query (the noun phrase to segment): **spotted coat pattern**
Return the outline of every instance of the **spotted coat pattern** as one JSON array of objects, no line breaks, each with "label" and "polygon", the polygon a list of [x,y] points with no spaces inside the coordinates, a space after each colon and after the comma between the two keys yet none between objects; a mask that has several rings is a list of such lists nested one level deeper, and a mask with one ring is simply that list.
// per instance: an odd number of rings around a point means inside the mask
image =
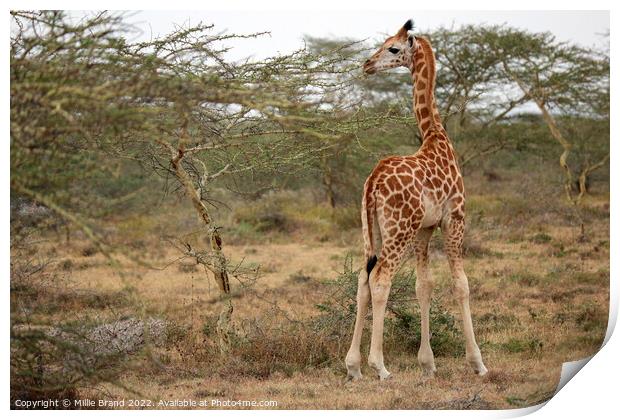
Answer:
[{"label": "spotted coat pattern", "polygon": [[414,111],[422,137],[422,145],[416,153],[410,156],[395,156],[381,160],[365,182],[362,203],[362,219],[366,268],[360,272],[358,280],[357,314],[350,348],[345,359],[349,380],[361,379],[360,363],[361,359],[360,348],[365,317],[371,297],[373,317],[372,334],[368,362],[382,380],[390,376],[383,362],[383,333],[385,312],[392,276],[410,250],[415,252],[417,260],[416,293],[420,307],[421,319],[421,342],[417,359],[426,373],[433,374],[436,370],[430,342],[430,307],[433,284],[428,268],[428,244],[434,230],[440,225],[444,238],[444,247],[450,266],[456,296],[461,306],[466,359],[477,375],[484,375],[487,371],[475,340],[470,310],[468,281],[464,271],[461,252],[464,230],[464,186],[454,150],[442,123],[434,98],[435,78],[435,59],[430,42],[425,38],[411,35],[412,22],[408,21],[394,36],[388,38],[381,47],[364,65],[364,72],[369,75],[385,69],[404,66],[410,70],[413,81]]},{"label": "spotted coat pattern", "polygon": [[[430,42],[423,37],[416,37],[413,57],[408,61],[404,55],[389,60],[392,66],[404,65],[410,68],[414,82],[413,96],[414,100],[414,110],[423,141],[421,147],[414,155],[389,157],[380,161],[365,182],[362,204],[362,217],[365,257],[369,258],[376,254],[373,234],[374,222],[378,223],[382,246],[378,260],[378,270],[384,269],[395,270],[406,252],[413,247],[416,233],[420,228],[434,228],[443,221],[464,219],[464,185],[453,147],[443,126],[434,99],[435,71],[435,61]],[[464,232],[460,228],[447,239],[446,250],[459,256]],[[364,67],[372,66],[372,57]]]}]

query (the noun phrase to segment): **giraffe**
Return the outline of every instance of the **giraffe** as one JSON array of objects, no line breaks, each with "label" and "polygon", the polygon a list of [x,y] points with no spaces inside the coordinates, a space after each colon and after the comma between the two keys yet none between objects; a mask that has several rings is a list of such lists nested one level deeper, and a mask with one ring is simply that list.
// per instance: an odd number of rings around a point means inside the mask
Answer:
[{"label": "giraffe", "polygon": [[[413,24],[410,19],[395,35],[387,38],[381,47],[363,65],[364,74],[370,74],[396,67],[407,67],[412,75],[414,110],[423,144],[414,155],[389,157],[380,161],[365,182],[362,200],[362,219],[366,267],[359,274],[357,296],[357,312],[351,345],[345,359],[349,380],[361,379],[361,365],[360,343],[368,304],[372,300],[372,333],[368,363],[377,373],[381,381],[391,376],[383,363],[383,336],[384,318],[392,277],[401,264],[404,256],[412,250],[416,256],[416,291],[421,313],[421,342],[418,354],[418,361],[426,375],[432,376],[436,370],[433,353],[430,344],[429,315],[433,285],[428,268],[428,255],[429,241],[435,229],[440,226],[444,239],[444,249],[448,259],[456,297],[459,302],[466,345],[466,359],[476,375],[484,376],[487,372],[474,334],[470,311],[468,280],[463,268],[462,247],[464,231],[464,185],[453,147],[443,126],[434,98],[435,76],[435,59],[431,45],[426,38],[410,34]],[[379,253],[375,249],[375,239],[381,244]]]}]

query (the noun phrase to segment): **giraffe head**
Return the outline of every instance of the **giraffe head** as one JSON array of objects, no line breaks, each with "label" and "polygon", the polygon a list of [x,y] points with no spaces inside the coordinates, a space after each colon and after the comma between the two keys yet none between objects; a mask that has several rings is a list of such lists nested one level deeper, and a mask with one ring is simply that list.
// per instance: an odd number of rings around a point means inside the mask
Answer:
[{"label": "giraffe head", "polygon": [[383,70],[398,67],[406,67],[410,68],[412,64],[412,55],[413,51],[416,47],[416,38],[408,32],[413,28],[413,23],[411,19],[403,25],[395,35],[387,38],[382,45],[363,65],[363,70],[365,74],[373,74]]}]

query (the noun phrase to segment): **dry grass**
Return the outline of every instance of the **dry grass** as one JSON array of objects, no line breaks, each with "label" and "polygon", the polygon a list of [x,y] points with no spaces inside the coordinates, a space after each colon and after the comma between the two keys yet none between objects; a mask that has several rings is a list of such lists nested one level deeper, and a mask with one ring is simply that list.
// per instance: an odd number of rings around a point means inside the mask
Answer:
[{"label": "dry grass", "polygon": [[[316,306],[334,297],[334,289],[326,282],[339,276],[346,254],[352,255],[354,266],[361,266],[359,237],[355,230],[337,235],[338,239],[326,241],[316,235],[305,235],[303,226],[291,231],[288,242],[282,232],[238,240],[224,248],[230,259],[259,269],[260,277],[251,289],[233,283],[234,320],[238,332],[230,356],[220,356],[214,339],[215,322],[221,306],[218,289],[190,260],[174,261],[179,256],[162,242],[143,234],[139,242],[128,239],[157,269],[141,267],[124,258],[123,277],[85,243],[77,239],[66,245],[53,239],[38,245],[37,254],[50,256],[71,281],[67,287],[37,297],[41,305],[48,305],[45,322],[65,322],[73,314],[110,319],[136,314],[136,301],[143,315],[162,317],[169,325],[166,344],[134,356],[133,367],[120,374],[115,383],[106,382],[78,390],[82,397],[105,395],[110,399],[140,396],[151,399],[209,399],[278,400],[278,408],[425,408],[464,409],[513,408],[532,405],[551,397],[557,384],[562,362],[587,357],[599,348],[606,330],[609,286],[609,252],[608,213],[603,210],[608,197],[590,198],[587,204],[595,216],[588,225],[589,241],[577,242],[577,231],[562,219],[549,222],[547,214],[533,212],[527,224],[508,220],[505,207],[484,196],[472,197],[471,224],[466,245],[466,270],[469,276],[475,330],[489,373],[484,379],[472,375],[464,360],[460,341],[448,342],[449,350],[438,353],[435,379],[424,378],[416,362],[416,349],[399,342],[400,337],[386,338],[386,364],[394,376],[383,384],[373,377],[371,370],[363,365],[364,380],[344,386],[344,360],[352,327],[349,318],[342,320],[339,328],[322,328],[319,321],[325,314]],[[451,294],[451,282],[438,237],[432,241],[431,268],[436,282],[435,299],[459,320],[459,309]],[[413,293],[405,305],[414,310],[417,306]],[[406,262],[403,273],[412,269],[412,261]],[[366,332],[363,353],[369,351]],[[460,332],[460,321],[454,327]]]}]

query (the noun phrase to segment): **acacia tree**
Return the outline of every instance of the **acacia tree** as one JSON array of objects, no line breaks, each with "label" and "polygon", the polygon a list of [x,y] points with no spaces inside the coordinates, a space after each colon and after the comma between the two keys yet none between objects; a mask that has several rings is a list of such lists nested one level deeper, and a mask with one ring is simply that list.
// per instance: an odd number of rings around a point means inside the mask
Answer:
[{"label": "acacia tree", "polygon": [[[526,32],[503,28],[498,28],[489,34],[488,46],[502,56],[500,68],[504,75],[520,89],[528,100],[532,101],[538,108],[553,137],[562,147],[563,151],[560,157],[560,164],[565,173],[565,190],[569,200],[579,203],[585,192],[585,184],[580,182],[577,196],[573,197],[573,182],[575,169],[570,167],[568,160],[573,144],[581,139],[569,140],[560,127],[558,115],[604,119],[609,117],[608,110],[609,86],[609,59],[602,54],[576,45],[557,42],[551,33],[531,34]],[[610,156],[608,152],[594,162],[583,165],[580,178],[603,166]]]},{"label": "acacia tree", "polygon": [[[429,38],[433,45],[438,65],[436,94],[439,109],[459,155],[461,165],[466,166],[475,161],[505,148],[515,146],[515,141],[501,134],[503,125],[515,110],[528,101],[527,97],[516,89],[506,90],[507,80],[497,66],[501,61],[501,56],[486,45],[484,28],[468,25],[455,28],[440,28],[420,34]],[[396,129],[403,144],[413,148],[421,141],[412,109],[411,92],[411,78],[408,71],[396,71],[388,77],[358,78],[349,90],[348,99],[358,101],[361,107],[383,115],[392,115],[391,135]],[[324,49],[333,46],[337,40],[310,38],[311,48]],[[377,46],[360,49],[358,60],[363,61]],[[373,145],[361,139],[365,146],[371,149]],[[393,150],[394,144],[388,145]]]},{"label": "acacia tree", "polygon": [[[81,228],[111,259],[113,252],[99,234],[93,215],[94,208],[118,197],[98,197],[88,184],[93,175],[113,172],[119,159],[137,162],[143,169],[174,181],[184,193],[202,223],[206,249],[196,249],[184,242],[179,247],[212,274],[224,296],[230,296],[230,266],[223,251],[223,240],[208,206],[213,186],[221,180],[249,174],[268,173],[272,175],[295,172],[334,147],[337,141],[363,126],[357,118],[349,119],[337,101],[329,101],[348,81],[325,75],[345,74],[348,56],[345,48],[336,48],[327,53],[315,54],[305,49],[259,61],[228,62],[226,58],[226,40],[260,36],[214,33],[212,24],[178,29],[165,37],[143,42],[127,42],[127,36],[132,30],[119,14],[101,13],[76,19],[60,11],[26,12],[14,11],[11,44],[11,192],[13,196],[25,196],[47,207]],[[226,347],[226,326],[233,308],[229,301],[220,318],[222,349]]]},{"label": "acacia tree", "polygon": [[325,96],[326,102],[338,112],[333,116],[338,119],[342,134],[336,142],[329,140],[331,147],[317,154],[310,167],[318,173],[326,204],[332,208],[347,202],[359,203],[359,196],[365,177],[375,160],[389,153],[394,153],[394,144],[390,139],[394,137],[403,138],[401,134],[405,133],[403,141],[408,152],[414,145],[417,128],[407,97],[410,91],[410,79],[402,74],[381,77],[369,78],[363,75],[361,65],[374,48],[366,42],[349,39],[306,37],[305,42],[309,50],[314,54],[322,56],[332,56],[334,51],[346,52],[346,59],[341,62],[338,70],[324,74],[329,80],[338,81],[338,89],[333,89]]},{"label": "acacia tree", "polygon": [[[503,27],[490,27],[482,32],[486,48],[496,53],[501,59],[497,67],[507,81],[520,90],[526,99],[537,107],[552,136],[563,149],[558,161],[564,173],[564,189],[567,199],[576,207],[581,226],[581,238],[585,236],[585,227],[578,208],[587,189],[587,180],[588,176],[605,165],[609,158],[608,147],[599,147],[600,141],[591,142],[591,137],[582,130],[571,129],[571,122],[586,118],[599,122],[602,127],[609,126],[609,58],[606,54],[573,44],[557,41],[551,33],[534,33]],[[603,140],[608,136],[603,132],[597,131]],[[580,156],[571,155],[572,150],[580,151]],[[581,159],[580,164],[574,161]]]},{"label": "acacia tree", "polygon": [[517,109],[528,101],[528,97],[515,89],[508,89],[505,77],[497,67],[502,58],[498,52],[488,47],[487,33],[490,29],[483,26],[465,25],[460,27],[438,28],[429,35],[433,43],[439,68],[437,78],[438,103],[445,116],[445,124],[457,146],[461,166],[465,167],[479,159],[509,147],[514,147],[518,144],[514,139],[503,135],[503,127]]},{"label": "acacia tree", "polygon": [[[436,95],[439,109],[459,155],[461,165],[466,166],[475,161],[505,148],[518,146],[513,138],[503,135],[506,124],[515,116],[527,109],[528,104],[540,105],[536,98],[542,99],[549,115],[594,118],[604,122],[609,120],[609,58],[607,54],[589,50],[574,44],[557,42],[550,33],[535,34],[505,26],[464,26],[444,28],[419,33],[431,39],[438,65]],[[356,81],[364,105],[377,109],[400,110],[405,115],[411,114],[410,75],[406,72],[393,74],[388,77],[375,77]],[[607,156],[580,150],[581,168],[572,178],[581,179],[605,164]],[[416,135],[415,121],[411,119],[412,137]],[[360,61],[364,58],[368,50],[360,50]],[[577,197],[583,196],[585,190],[580,186]],[[522,81],[521,85],[515,82],[515,77]],[[584,149],[573,144],[571,148]],[[326,45],[330,40],[320,40]],[[573,165],[573,172],[578,165]]]}]

